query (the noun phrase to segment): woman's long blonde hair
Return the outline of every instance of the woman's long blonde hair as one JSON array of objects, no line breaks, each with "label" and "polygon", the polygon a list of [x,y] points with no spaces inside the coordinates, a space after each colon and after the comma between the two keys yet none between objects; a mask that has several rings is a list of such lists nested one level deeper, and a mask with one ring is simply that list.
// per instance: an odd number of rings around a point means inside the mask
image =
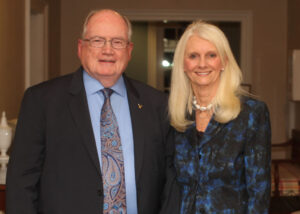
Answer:
[{"label": "woman's long blonde hair", "polygon": [[176,130],[183,132],[193,121],[189,120],[187,116],[192,114],[192,102],[193,92],[190,81],[184,71],[184,55],[187,42],[192,35],[196,35],[214,44],[218,52],[225,70],[221,72],[220,83],[215,97],[214,97],[212,102],[214,107],[214,119],[221,123],[225,123],[237,117],[241,109],[240,98],[240,94],[245,94],[240,85],[242,81],[242,74],[240,69],[236,62],[227,39],[223,32],[219,28],[214,25],[198,20],[189,25],[180,39],[177,45],[174,56],[174,65],[171,78],[171,85],[169,101],[169,113],[171,124]]}]

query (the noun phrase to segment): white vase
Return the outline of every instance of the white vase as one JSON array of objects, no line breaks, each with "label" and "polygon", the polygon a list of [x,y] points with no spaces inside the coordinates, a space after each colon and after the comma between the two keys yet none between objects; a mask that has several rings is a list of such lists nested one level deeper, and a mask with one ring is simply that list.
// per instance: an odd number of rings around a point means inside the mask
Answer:
[{"label": "white vase", "polygon": [[6,177],[7,165],[9,158],[8,154],[7,156],[7,151],[9,148],[11,144],[12,136],[12,128],[9,126],[8,126],[5,112],[2,112],[2,115],[0,125],[0,152],[1,150],[0,159],[0,184],[5,184],[6,182]]}]

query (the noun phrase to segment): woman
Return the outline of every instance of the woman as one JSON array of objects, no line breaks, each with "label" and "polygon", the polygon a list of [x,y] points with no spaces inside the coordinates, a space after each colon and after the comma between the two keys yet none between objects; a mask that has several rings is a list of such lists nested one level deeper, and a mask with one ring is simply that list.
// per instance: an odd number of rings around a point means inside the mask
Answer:
[{"label": "woman", "polygon": [[235,213],[239,214],[248,213],[262,214],[268,212],[270,192],[270,126],[268,109],[264,103],[248,96],[241,88],[242,75],[231,51],[228,41],[222,31],[215,26],[201,21],[196,21],[188,27],[181,38],[175,51],[169,102],[169,111],[171,124],[174,128],[175,154],[175,166],[177,174],[177,180],[181,188],[181,214],[202,213]]}]

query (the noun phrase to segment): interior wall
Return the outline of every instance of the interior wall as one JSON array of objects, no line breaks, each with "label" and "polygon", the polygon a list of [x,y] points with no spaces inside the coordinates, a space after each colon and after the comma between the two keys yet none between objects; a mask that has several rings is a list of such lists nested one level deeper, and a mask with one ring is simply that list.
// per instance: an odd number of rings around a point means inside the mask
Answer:
[{"label": "interior wall", "polygon": [[[299,24],[300,20],[300,15],[299,11],[300,7],[300,1],[298,0],[289,0],[288,9],[288,49],[289,57],[291,57],[292,50],[295,49],[300,49],[300,28]],[[294,105],[294,109],[293,107],[294,113],[294,127],[292,128],[300,129],[300,103],[299,101],[297,102],[291,102],[291,105]]]},{"label": "interior wall", "polygon": [[[49,24],[48,22],[49,27],[48,34],[49,32],[48,39],[48,49],[49,53],[48,64],[48,75],[49,79],[51,79],[61,75],[61,29],[61,1],[59,0],[47,0],[49,8],[49,20],[48,18]],[[69,25],[73,25],[72,21]],[[68,8],[71,9],[71,7]],[[75,62],[76,64],[76,59]]]},{"label": "interior wall", "polygon": [[25,17],[24,10],[25,6],[24,1],[14,0],[1,0],[0,3],[0,111],[6,111],[7,117],[8,119],[12,119],[17,117],[21,100],[23,95],[24,89],[24,75],[25,71],[24,48],[25,50],[24,29],[25,25],[24,18]]},{"label": "interior wall", "polygon": [[128,64],[127,68],[125,72],[129,77],[135,78],[145,83],[147,83],[147,72],[147,55],[148,47],[147,49],[148,31],[148,26],[146,22],[136,22],[132,24],[133,35],[132,36],[132,41],[134,45],[134,48],[132,54],[132,59]]},{"label": "interior wall", "polygon": [[61,4],[61,73],[64,74],[74,71],[79,65],[76,53],[77,45],[77,40],[79,37],[84,19],[88,12],[93,9],[106,8],[137,10],[165,9],[166,10],[182,10],[235,11],[251,11],[253,15],[253,39],[252,86],[253,92],[259,96],[259,98],[265,101],[269,107],[271,116],[272,134],[273,143],[281,142],[287,139],[287,117],[288,113],[287,94],[287,11],[287,1],[259,0],[246,1],[234,0],[227,1],[219,0],[213,0],[209,1],[201,0],[179,0],[175,2],[171,0],[162,1],[158,0],[147,1],[142,4],[137,0],[127,0],[129,1],[114,0],[103,2],[96,0],[87,0],[83,3],[79,0],[64,0]]},{"label": "interior wall", "polygon": [[47,49],[45,46],[45,22],[46,16],[42,13],[38,13],[36,14],[31,14],[30,17],[30,72],[29,76],[30,76],[29,86],[37,84],[47,79],[48,78],[47,74],[45,70],[46,68],[46,64],[45,55],[47,55]]},{"label": "interior wall", "polygon": [[295,129],[300,129],[300,102],[297,102],[296,105],[295,112],[296,110],[295,119]]},{"label": "interior wall", "polygon": [[[6,111],[8,119],[17,118],[19,110],[25,87],[25,9],[25,1],[13,0],[1,0],[0,3],[0,111]],[[50,79],[60,75],[60,0],[47,0],[43,1],[39,0],[31,0],[31,11],[38,11],[43,8],[45,2],[47,2],[49,6],[49,41],[49,73],[48,75]]]}]

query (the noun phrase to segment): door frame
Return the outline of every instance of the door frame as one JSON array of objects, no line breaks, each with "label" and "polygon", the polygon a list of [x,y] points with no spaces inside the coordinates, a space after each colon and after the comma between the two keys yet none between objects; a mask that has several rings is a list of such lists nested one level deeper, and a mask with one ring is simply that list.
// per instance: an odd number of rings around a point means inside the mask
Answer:
[{"label": "door frame", "polygon": [[[218,11],[198,10],[127,10],[117,10],[121,13],[128,17],[132,21],[162,21],[166,20],[171,21],[191,21],[195,20],[200,19],[208,21],[232,21],[241,23],[241,59],[240,57],[241,68],[243,75],[243,83],[250,84],[252,83],[251,70],[252,72],[252,60],[253,24],[253,16],[251,11],[227,11],[222,10]],[[157,63],[156,58],[148,54],[148,84],[155,87],[157,84],[157,76],[158,76],[156,68]],[[154,53],[157,51],[152,49],[157,48],[153,44],[153,40],[148,43],[148,53]],[[151,33],[149,34],[153,35],[153,28]]]}]

